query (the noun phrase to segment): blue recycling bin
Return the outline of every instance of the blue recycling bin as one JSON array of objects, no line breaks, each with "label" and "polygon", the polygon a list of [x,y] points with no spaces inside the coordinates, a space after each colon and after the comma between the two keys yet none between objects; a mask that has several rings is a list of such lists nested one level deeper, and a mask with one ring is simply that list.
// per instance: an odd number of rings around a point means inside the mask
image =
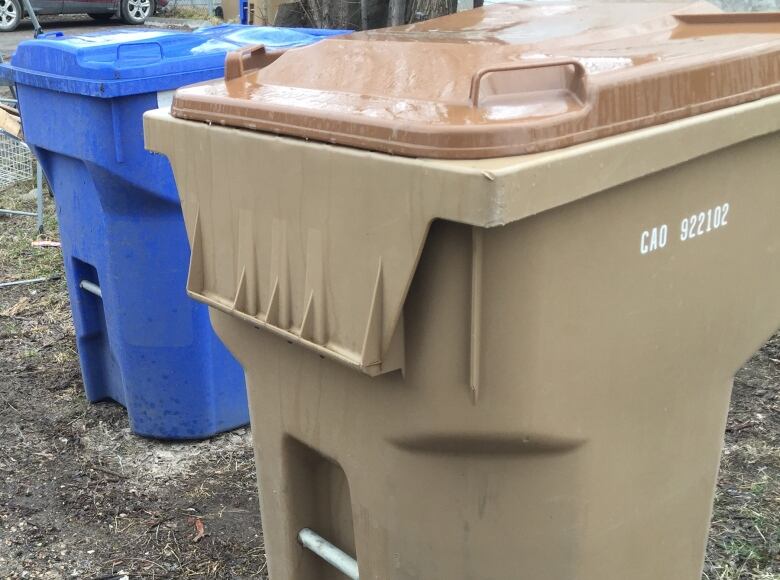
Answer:
[{"label": "blue recycling bin", "polygon": [[125,29],[75,36],[52,33],[21,43],[12,59],[1,72],[16,84],[25,138],[41,164],[55,197],[67,279],[86,394],[89,401],[114,400],[127,408],[132,430],[139,435],[167,439],[199,439],[249,423],[243,370],[212,331],[206,307],[191,300],[185,292],[190,251],[173,174],[166,158],[144,151],[142,113],[166,104],[177,87],[222,76],[226,51],[263,43],[268,53],[309,44],[322,38],[322,31],[222,25],[187,33],[167,30]]}]

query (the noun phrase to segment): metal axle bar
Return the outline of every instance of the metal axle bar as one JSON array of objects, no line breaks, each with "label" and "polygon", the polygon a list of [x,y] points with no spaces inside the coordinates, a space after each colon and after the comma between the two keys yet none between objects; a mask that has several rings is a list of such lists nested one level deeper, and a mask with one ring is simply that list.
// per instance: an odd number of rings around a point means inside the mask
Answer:
[{"label": "metal axle bar", "polygon": [[44,203],[43,194],[43,173],[40,161],[36,165],[36,213],[37,211],[36,219],[37,233],[42,234],[44,229],[43,218],[44,209],[43,207]]},{"label": "metal axle bar", "polygon": [[0,283],[0,288],[28,284],[46,281],[49,278],[42,277],[39,278],[24,280]]},{"label": "metal axle bar", "polygon": [[97,285],[93,283],[86,280],[82,280],[79,285],[79,287],[88,292],[101,298],[102,300],[102,293],[101,288]]},{"label": "metal axle bar", "polygon": [[15,215],[26,216],[30,216],[34,217],[38,215],[34,212],[18,211],[14,210],[0,209],[0,213],[4,214]]},{"label": "metal axle bar", "polygon": [[298,538],[302,545],[327,562],[351,579],[354,580],[359,580],[358,566],[356,560],[308,528],[304,528],[298,533]]}]

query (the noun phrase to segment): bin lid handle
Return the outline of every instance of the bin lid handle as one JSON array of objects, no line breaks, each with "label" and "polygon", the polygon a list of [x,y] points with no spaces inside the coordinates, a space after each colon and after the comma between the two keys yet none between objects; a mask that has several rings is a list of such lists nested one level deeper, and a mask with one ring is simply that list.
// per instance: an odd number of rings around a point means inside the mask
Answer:
[{"label": "bin lid handle", "polygon": [[115,61],[118,63],[122,61],[131,61],[135,59],[139,60],[145,63],[162,61],[164,55],[164,50],[162,44],[156,41],[139,42],[121,43],[116,46],[116,54]]},{"label": "bin lid handle", "polygon": [[473,108],[479,107],[481,84],[486,75],[492,73],[559,67],[574,67],[575,77],[571,86],[562,88],[573,89],[573,93],[577,96],[581,103],[587,102],[587,72],[582,63],[575,59],[566,58],[564,59],[553,59],[536,62],[527,62],[511,63],[489,66],[478,70],[472,77],[469,97]]},{"label": "bin lid handle", "polygon": [[225,64],[225,81],[231,81],[238,78],[251,71],[263,68],[278,58],[279,54],[269,54],[263,44],[258,44],[227,53]]}]

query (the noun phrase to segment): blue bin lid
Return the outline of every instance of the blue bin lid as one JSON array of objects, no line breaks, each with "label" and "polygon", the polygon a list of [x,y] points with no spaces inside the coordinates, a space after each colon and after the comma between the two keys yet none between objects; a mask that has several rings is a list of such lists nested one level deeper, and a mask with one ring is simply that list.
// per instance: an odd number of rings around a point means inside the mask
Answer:
[{"label": "blue bin lid", "polygon": [[202,27],[192,33],[158,29],[120,29],[70,36],[57,32],[47,33],[19,45],[10,62],[0,66],[4,70],[0,74],[18,84],[25,84],[61,92],[108,98],[174,89],[189,84],[219,77],[224,73],[225,53],[247,46],[263,44],[269,53],[312,44],[328,36],[346,34],[351,31],[249,26],[234,24]]}]

